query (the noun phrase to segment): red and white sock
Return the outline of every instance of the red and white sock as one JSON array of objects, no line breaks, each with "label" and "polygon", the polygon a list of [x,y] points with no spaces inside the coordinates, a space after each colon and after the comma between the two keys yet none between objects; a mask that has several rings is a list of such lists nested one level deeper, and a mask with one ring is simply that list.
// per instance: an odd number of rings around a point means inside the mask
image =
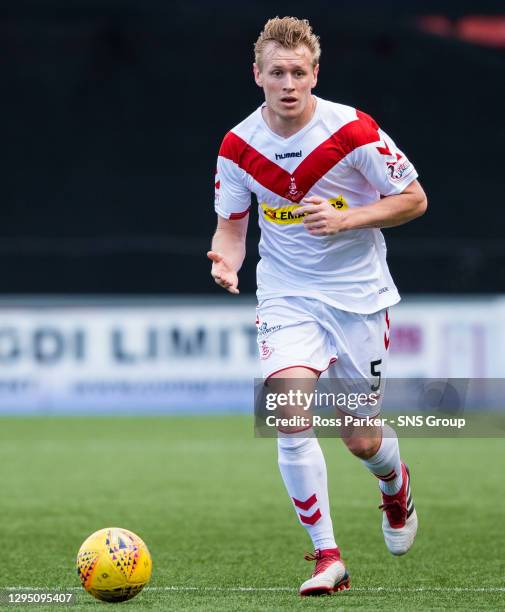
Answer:
[{"label": "red and white sock", "polygon": [[384,425],[382,441],[378,452],[373,456],[367,460],[363,461],[364,465],[379,479],[379,485],[383,493],[390,495],[396,494],[400,489],[402,485],[402,474],[401,463],[398,440],[396,434],[392,428]]},{"label": "red and white sock", "polygon": [[[326,466],[323,454],[318,441],[316,437],[300,437],[300,434],[284,434],[280,433],[278,439],[278,461],[281,474],[289,495],[293,503],[300,522],[307,530],[312,540],[315,549],[323,550],[336,547],[329,507]],[[312,431],[304,431],[303,436],[311,435]]]}]

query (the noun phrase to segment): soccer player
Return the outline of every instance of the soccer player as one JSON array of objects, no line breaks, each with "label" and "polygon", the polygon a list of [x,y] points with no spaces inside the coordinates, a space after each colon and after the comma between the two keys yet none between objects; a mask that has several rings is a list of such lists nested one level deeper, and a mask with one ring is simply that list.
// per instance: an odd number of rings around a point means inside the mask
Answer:
[{"label": "soccer player", "polygon": [[[257,196],[261,234],[257,278],[259,355],[265,380],[316,379],[329,367],[332,377],[367,381],[385,378],[389,343],[389,308],[401,299],[387,268],[385,243],[380,228],[398,226],[425,213],[427,201],[414,168],[404,154],[370,116],[360,110],[313,96],[319,73],[320,44],[307,21],[291,17],[269,19],[255,44],[254,79],[264,93],[265,103],[225,135],[218,155],[215,208],[219,219],[208,256],[212,261],[211,275],[218,285],[238,295],[238,272],[243,262],[252,192]],[[314,431],[291,428],[278,433],[278,460],[281,474],[299,520],[311,537],[315,552],[306,558],[316,561],[314,572],[299,588],[302,595],[326,594],[349,588],[349,577],[335,541],[329,507],[325,461]],[[398,439],[391,429],[369,426],[364,436],[349,428],[342,436],[347,447],[379,481],[383,514],[382,528],[387,548],[395,555],[405,554],[413,543],[418,524],[410,489],[410,472],[400,458]],[[376,416],[379,408],[368,405],[349,413],[357,417]]]}]

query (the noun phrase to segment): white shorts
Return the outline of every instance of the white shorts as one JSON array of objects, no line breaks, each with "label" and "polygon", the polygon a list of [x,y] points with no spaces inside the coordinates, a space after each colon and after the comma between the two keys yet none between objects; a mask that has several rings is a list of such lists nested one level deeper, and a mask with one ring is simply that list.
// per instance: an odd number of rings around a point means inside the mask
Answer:
[{"label": "white shorts", "polygon": [[[273,298],[262,301],[257,308],[257,338],[262,374],[265,379],[287,368],[299,366],[308,368],[320,373],[324,372],[330,378],[377,382],[382,393],[387,371],[389,339],[389,319],[388,308],[368,315],[339,310],[314,298],[293,296],[284,298]],[[368,407],[353,414],[359,416],[375,416],[380,410],[380,406]]]}]

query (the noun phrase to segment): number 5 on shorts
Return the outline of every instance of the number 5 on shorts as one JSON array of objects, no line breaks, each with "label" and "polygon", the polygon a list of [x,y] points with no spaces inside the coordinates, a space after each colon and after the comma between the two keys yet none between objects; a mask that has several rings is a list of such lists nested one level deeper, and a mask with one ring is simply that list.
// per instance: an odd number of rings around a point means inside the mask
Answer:
[{"label": "number 5 on shorts", "polygon": [[375,392],[376,391],[380,388],[381,376],[381,372],[377,368],[381,365],[382,361],[382,359],[378,359],[380,360],[371,361],[370,366],[371,375],[374,377],[378,377],[378,380],[376,385],[372,384],[371,386],[371,390]]}]

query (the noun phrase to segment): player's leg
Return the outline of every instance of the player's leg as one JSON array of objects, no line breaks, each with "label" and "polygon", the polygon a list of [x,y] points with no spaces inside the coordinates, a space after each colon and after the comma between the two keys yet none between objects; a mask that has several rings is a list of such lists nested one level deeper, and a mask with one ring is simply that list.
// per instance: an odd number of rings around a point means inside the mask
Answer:
[{"label": "player's leg", "polygon": [[[417,531],[417,516],[415,511],[410,488],[410,472],[401,459],[398,439],[394,430],[389,426],[360,426],[356,427],[352,425],[342,430],[342,439],[350,451],[362,461],[364,465],[379,481],[379,486],[382,494],[383,530],[386,545],[392,554],[400,555],[406,553],[412,545]],[[351,380],[362,380],[370,383],[371,390],[383,393],[388,357],[390,320],[388,310],[369,315],[361,315],[350,313],[342,313],[339,317],[339,331],[344,337],[341,341],[344,347],[336,368],[338,375]],[[352,416],[373,417],[378,416],[379,405],[375,407],[360,407]]]},{"label": "player's leg", "polygon": [[[300,594],[305,595],[326,594],[349,587],[349,578],[340,557],[340,553],[335,541],[328,498],[326,465],[322,451],[311,427],[293,427],[284,427],[278,434],[278,464],[285,485],[300,524],[305,528],[311,538],[316,553],[305,558],[317,561],[312,577],[301,585]],[[294,298],[282,300],[269,301],[258,309],[258,341],[263,372],[269,393],[286,393],[299,390],[306,393],[312,392],[321,370],[325,369],[334,357],[326,346],[326,334],[315,320],[308,300]],[[289,417],[304,411],[302,406],[291,405],[283,408],[283,413],[277,416]]]},{"label": "player's leg", "polygon": [[400,453],[398,439],[395,432],[389,425],[379,426],[367,426],[363,424],[359,426],[350,426],[342,429],[342,440],[353,454],[362,460],[365,466],[379,481],[379,486],[382,492],[392,496],[401,489],[403,482]]},{"label": "player's leg", "polygon": [[382,527],[386,545],[391,553],[397,555],[405,554],[411,547],[416,536],[418,522],[411,491],[410,480],[410,473],[407,466],[401,461],[398,439],[394,430],[387,425],[380,428],[358,427],[345,431],[342,437],[345,444],[354,455],[361,459],[365,467],[378,479],[382,497],[382,503],[380,507],[384,512],[383,516]]},{"label": "player's leg", "polygon": [[[349,588],[349,577],[340,558],[340,552],[335,541],[328,497],[326,463],[319,443],[311,427],[304,429],[292,427],[280,430],[278,434],[278,464],[285,485],[300,523],[307,531],[312,541],[315,551],[314,555],[307,555],[305,559],[316,561],[316,567],[311,577],[300,586],[300,595],[315,595],[326,594]],[[303,393],[312,393],[319,374],[308,368],[292,367],[273,374],[266,384],[277,393],[287,394],[291,390],[295,392],[299,390]],[[300,412],[304,407],[291,406],[289,410],[284,410],[283,416],[289,417]]]}]

